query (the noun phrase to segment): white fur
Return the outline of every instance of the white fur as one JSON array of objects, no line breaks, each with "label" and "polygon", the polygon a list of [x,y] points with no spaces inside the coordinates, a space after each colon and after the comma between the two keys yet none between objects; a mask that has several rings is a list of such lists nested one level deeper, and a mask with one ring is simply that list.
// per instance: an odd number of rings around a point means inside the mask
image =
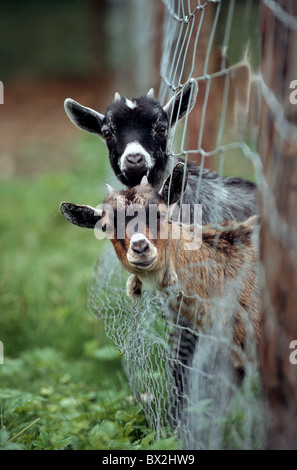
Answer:
[{"label": "white fur", "polygon": [[[149,259],[152,261],[153,265],[156,263],[158,257],[158,253],[157,249],[143,233],[137,233],[133,234],[130,240],[130,245],[127,254],[127,259],[130,264],[134,262],[139,258],[133,252],[132,246],[134,242],[142,240],[148,243],[150,250],[150,254]],[[154,271],[150,273],[149,270],[152,266],[137,266],[138,270],[139,278],[148,288],[152,289],[158,286],[160,287],[160,280],[158,275]],[[146,274],[142,276],[141,271]]]},{"label": "white fur", "polygon": [[149,154],[139,142],[135,141],[131,142],[127,145],[125,150],[120,159],[120,167],[121,171],[125,171],[126,167],[126,158],[128,155],[135,154],[140,154],[144,156],[147,168],[149,169],[153,167],[153,162],[150,155]]},{"label": "white fur", "polygon": [[134,101],[132,101],[127,98],[125,98],[126,103],[127,107],[129,107],[131,109],[135,109],[137,105],[138,104]]},{"label": "white fur", "polygon": [[144,234],[140,233],[135,233],[137,234],[133,234],[130,240],[130,246],[135,242],[139,241],[140,240],[144,240],[149,243],[150,243],[146,236]]}]

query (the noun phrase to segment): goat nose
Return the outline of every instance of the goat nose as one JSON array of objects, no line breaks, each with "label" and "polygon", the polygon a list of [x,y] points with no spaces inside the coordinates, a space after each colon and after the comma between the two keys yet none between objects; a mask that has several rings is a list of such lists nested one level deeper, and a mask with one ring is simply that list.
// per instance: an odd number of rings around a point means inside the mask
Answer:
[{"label": "goat nose", "polygon": [[143,163],[144,158],[142,154],[138,153],[136,154],[130,154],[126,157],[128,162],[129,163],[135,165],[133,164],[138,164]]},{"label": "goat nose", "polygon": [[139,255],[140,254],[146,254],[149,250],[149,245],[147,241],[143,239],[139,239],[141,240],[133,241],[133,242],[131,247],[134,252]]}]

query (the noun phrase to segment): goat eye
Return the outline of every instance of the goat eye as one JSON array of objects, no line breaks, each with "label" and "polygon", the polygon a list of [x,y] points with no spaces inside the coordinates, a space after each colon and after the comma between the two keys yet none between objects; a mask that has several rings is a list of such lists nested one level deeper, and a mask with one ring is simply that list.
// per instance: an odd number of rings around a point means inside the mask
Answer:
[{"label": "goat eye", "polygon": [[112,137],[112,133],[110,129],[106,129],[102,131],[103,136],[106,140],[110,140]]},{"label": "goat eye", "polygon": [[165,126],[162,126],[158,127],[157,131],[159,135],[164,136],[166,135],[167,130]]}]

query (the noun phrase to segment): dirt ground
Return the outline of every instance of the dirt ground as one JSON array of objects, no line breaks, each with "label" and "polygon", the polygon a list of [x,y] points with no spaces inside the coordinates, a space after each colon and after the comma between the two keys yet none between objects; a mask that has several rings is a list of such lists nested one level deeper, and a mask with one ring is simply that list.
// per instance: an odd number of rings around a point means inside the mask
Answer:
[{"label": "dirt ground", "polygon": [[59,169],[65,167],[71,158],[71,146],[81,131],[72,124],[65,113],[63,103],[66,98],[70,97],[87,106],[92,107],[103,113],[113,97],[114,92],[113,85],[109,79],[101,80],[76,81],[62,80],[27,82],[20,82],[4,83],[4,104],[0,104],[0,178],[6,178],[20,174],[28,176],[37,172],[46,171],[54,168]]}]

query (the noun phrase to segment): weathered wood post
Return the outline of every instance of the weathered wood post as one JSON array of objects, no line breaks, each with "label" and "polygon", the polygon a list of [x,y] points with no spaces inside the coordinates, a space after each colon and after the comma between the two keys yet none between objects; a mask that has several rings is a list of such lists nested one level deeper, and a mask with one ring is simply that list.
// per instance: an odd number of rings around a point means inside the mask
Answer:
[{"label": "weathered wood post", "polygon": [[263,289],[264,311],[261,369],[265,407],[265,449],[297,449],[297,364],[292,363],[292,341],[297,340],[297,104],[293,104],[291,82],[297,79],[297,2],[293,0],[262,0],[261,9],[262,48],[261,69],[262,76],[261,85],[262,98],[258,142],[258,150],[263,166],[263,177],[260,183],[260,198],[262,221],[262,227],[260,236],[261,258],[263,265]]}]

